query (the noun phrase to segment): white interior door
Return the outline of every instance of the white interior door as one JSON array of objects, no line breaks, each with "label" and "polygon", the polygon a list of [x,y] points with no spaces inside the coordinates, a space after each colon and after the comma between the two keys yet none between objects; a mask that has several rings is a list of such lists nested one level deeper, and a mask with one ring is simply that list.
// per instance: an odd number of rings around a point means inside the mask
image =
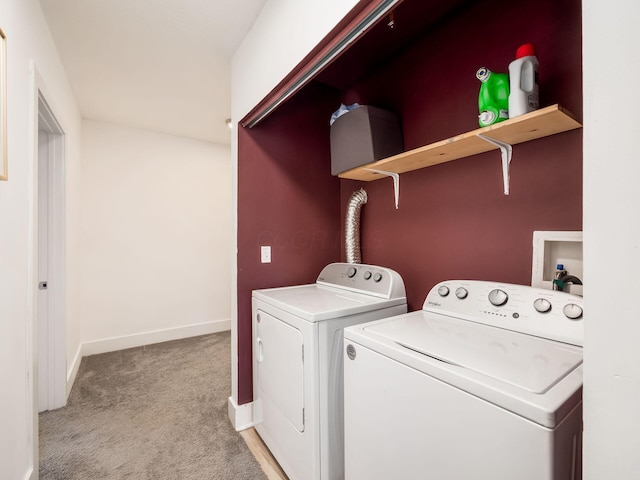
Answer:
[{"label": "white interior door", "polygon": [[64,141],[64,133],[45,99],[40,92],[38,100],[38,252],[37,266],[38,282],[38,320],[37,337],[38,359],[38,412],[63,407],[66,403],[67,394],[66,375],[65,319],[65,224]]},{"label": "white interior door", "polygon": [[48,369],[50,365],[49,344],[49,308],[47,283],[48,279],[49,263],[49,165],[48,145],[50,135],[43,129],[39,127],[38,134],[38,260],[38,343],[39,362],[38,367],[39,391],[39,407],[37,411],[41,412],[49,409],[49,383],[50,375]]}]

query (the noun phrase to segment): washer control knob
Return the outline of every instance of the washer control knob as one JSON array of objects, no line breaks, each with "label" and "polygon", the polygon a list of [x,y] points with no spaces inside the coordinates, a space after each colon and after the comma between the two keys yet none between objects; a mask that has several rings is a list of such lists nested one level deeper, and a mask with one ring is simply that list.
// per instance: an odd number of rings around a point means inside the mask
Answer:
[{"label": "washer control knob", "polygon": [[450,291],[448,287],[444,285],[443,285],[438,288],[438,294],[442,297],[446,297],[449,293]]},{"label": "washer control knob", "polygon": [[380,273],[375,273],[373,277],[373,280],[376,282],[380,282],[382,279],[382,274]]},{"label": "washer control knob", "polygon": [[467,289],[463,287],[460,287],[456,289],[455,294],[458,299],[465,299],[468,295],[468,291]]},{"label": "washer control knob", "polygon": [[357,273],[357,269],[354,267],[349,267],[347,271],[347,275],[349,278],[353,278],[356,274]]},{"label": "washer control knob", "polygon": [[533,305],[536,311],[542,313],[546,313],[550,311],[551,311],[552,306],[550,302],[546,299],[542,298],[539,298],[534,301]]},{"label": "washer control knob", "polygon": [[564,306],[563,311],[566,317],[572,320],[576,320],[581,318],[583,314],[583,309],[578,305],[573,303],[569,303]]},{"label": "washer control knob", "polygon": [[500,289],[494,289],[489,293],[488,298],[491,304],[495,306],[501,306],[507,303],[508,299],[508,294],[504,291]]},{"label": "washer control knob", "polygon": [[373,274],[369,271],[366,271],[364,274],[364,279],[367,280],[371,279],[372,275]]}]

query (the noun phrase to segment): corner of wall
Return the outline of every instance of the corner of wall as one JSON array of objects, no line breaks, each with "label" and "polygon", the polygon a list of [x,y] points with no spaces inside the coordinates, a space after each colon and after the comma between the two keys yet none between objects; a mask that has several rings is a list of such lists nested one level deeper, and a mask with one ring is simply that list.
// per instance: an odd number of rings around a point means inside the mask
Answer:
[{"label": "corner of wall", "polygon": [[253,418],[253,405],[251,402],[246,404],[238,405],[232,397],[228,397],[228,416],[234,429],[237,431],[241,431],[249,428],[254,425]]}]

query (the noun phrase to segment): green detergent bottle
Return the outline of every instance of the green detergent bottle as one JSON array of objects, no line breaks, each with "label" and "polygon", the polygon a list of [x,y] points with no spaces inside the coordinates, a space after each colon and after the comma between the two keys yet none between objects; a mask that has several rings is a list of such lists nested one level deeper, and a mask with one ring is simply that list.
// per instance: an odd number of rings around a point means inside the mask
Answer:
[{"label": "green detergent bottle", "polygon": [[476,77],[482,82],[480,89],[478,101],[479,111],[479,125],[483,127],[509,119],[508,108],[509,91],[510,91],[508,74],[504,73],[494,73],[485,67],[481,67],[476,73]]}]

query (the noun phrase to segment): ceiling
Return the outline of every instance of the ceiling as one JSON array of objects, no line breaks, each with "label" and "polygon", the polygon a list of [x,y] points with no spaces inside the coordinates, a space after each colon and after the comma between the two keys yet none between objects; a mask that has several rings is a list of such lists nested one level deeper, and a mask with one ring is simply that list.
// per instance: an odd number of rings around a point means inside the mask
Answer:
[{"label": "ceiling", "polygon": [[39,0],[83,118],[224,144],[230,144],[230,131],[224,121],[230,117],[230,84],[231,58],[267,0]]}]

